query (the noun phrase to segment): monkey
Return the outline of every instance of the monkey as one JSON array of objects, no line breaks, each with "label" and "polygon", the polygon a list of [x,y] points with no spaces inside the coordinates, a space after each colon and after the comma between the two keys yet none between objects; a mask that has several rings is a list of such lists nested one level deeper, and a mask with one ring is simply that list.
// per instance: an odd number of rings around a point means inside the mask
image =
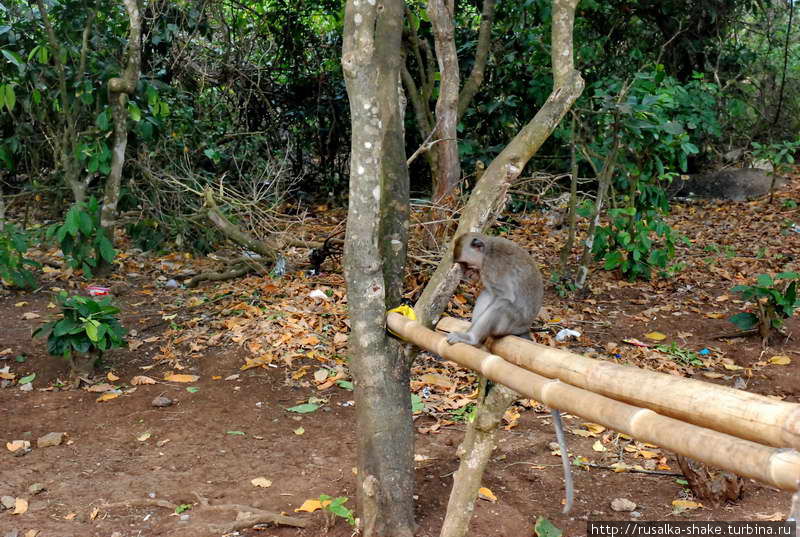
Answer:
[{"label": "monkey", "polygon": [[[543,302],[544,287],[541,274],[534,260],[524,249],[508,239],[476,233],[467,233],[457,237],[454,248],[453,262],[461,265],[467,275],[479,275],[483,288],[474,305],[471,325],[466,332],[455,332],[448,334],[447,340],[449,344],[462,343],[479,346],[488,337],[512,335],[530,340],[530,326],[538,314]],[[568,514],[573,506],[574,492],[572,475],[560,411],[551,408],[551,415],[561,455],[566,489],[566,503],[562,512]]]}]

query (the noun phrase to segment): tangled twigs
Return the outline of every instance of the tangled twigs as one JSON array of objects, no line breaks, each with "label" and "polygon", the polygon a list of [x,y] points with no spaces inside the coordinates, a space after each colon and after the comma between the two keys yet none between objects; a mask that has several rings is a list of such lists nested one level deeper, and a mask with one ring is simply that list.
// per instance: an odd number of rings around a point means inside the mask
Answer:
[{"label": "tangled twigs", "polygon": [[[191,512],[197,514],[208,511],[237,511],[237,519],[231,522],[218,524],[196,522],[168,533],[170,537],[187,537],[214,536],[251,527],[257,524],[265,524],[269,523],[302,528],[307,527],[308,522],[298,518],[283,515],[277,512],[269,511],[250,506],[238,504],[227,504],[211,505],[207,499],[195,491],[194,493],[199,503]],[[148,507],[160,507],[175,511],[179,506],[166,500],[145,498],[105,504],[101,507],[107,510],[117,508]]]}]

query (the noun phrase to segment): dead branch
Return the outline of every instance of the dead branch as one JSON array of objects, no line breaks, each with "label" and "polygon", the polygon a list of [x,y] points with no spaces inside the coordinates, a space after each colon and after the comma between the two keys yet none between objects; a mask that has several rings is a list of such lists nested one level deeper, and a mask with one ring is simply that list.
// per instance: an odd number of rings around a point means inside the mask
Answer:
[{"label": "dead branch", "polygon": [[[169,537],[185,537],[215,536],[252,527],[257,524],[265,524],[269,523],[300,528],[307,527],[308,521],[284,515],[280,513],[240,504],[227,504],[211,505],[207,499],[196,492],[194,494],[198,500],[198,506],[193,509],[194,513],[206,511],[237,511],[237,520],[231,522],[216,524],[198,522],[175,530],[169,533]],[[143,498],[103,504],[101,508],[107,510],[118,508],[147,507],[159,507],[175,511],[179,506],[166,500]]]}]

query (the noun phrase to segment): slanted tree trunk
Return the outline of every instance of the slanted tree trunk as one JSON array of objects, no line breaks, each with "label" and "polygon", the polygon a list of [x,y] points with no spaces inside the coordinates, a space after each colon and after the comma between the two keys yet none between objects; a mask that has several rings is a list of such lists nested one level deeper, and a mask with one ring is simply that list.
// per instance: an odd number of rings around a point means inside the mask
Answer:
[{"label": "slanted tree trunk", "polygon": [[[126,66],[121,77],[111,78],[107,84],[109,101],[112,112],[114,131],[111,166],[109,175],[106,181],[101,216],[101,225],[105,230],[113,244],[118,213],[117,209],[120,193],[122,173],[125,160],[125,154],[128,138],[127,119],[128,115],[127,104],[130,96],[135,93],[140,74],[141,48],[141,16],[137,0],[123,0],[129,17],[130,24]],[[103,259],[99,268],[101,273],[109,271],[110,265]]]},{"label": "slanted tree trunk", "polygon": [[[553,91],[542,107],[487,168],[477,183],[462,213],[455,236],[470,231],[480,231],[488,226],[504,206],[508,189],[518,177],[527,163],[553,131],[582,92],[584,84],[579,72],[574,68],[572,32],[575,8],[579,0],[553,0],[553,12],[551,53],[554,83]],[[477,411],[482,420],[471,423],[463,446],[462,463],[455,478],[442,535],[448,537],[459,537],[466,534],[474,502],[485,465],[493,445],[493,435],[507,405],[513,400],[510,394],[497,392],[491,401],[480,401]],[[415,306],[415,312],[422,323],[429,326],[441,314],[460,280],[461,268],[452,264],[452,247],[447,251]]]},{"label": "slanted tree trunk", "polygon": [[384,315],[387,308],[398,304],[407,235],[405,216],[408,210],[408,174],[405,162],[403,131],[403,116],[400,95],[401,38],[404,3],[400,0],[368,1],[348,0],[346,5],[342,64],[350,103],[352,132],[348,221],[344,254],[344,263],[351,328],[350,338],[351,366],[355,384],[358,448],[358,513],[363,536],[411,537],[414,533],[413,492],[414,485],[413,440],[409,388],[409,364],[398,341],[388,336],[385,327]]}]

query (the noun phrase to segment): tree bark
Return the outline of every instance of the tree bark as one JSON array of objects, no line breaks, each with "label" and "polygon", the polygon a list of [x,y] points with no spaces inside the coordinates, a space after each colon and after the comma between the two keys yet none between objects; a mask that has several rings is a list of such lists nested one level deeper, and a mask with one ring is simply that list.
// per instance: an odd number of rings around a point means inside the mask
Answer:
[{"label": "tree bark", "polygon": [[447,201],[460,181],[460,164],[457,140],[458,107],[460,79],[457,53],[454,36],[454,0],[429,0],[427,10],[433,29],[435,48],[441,77],[438,97],[436,105],[436,125],[433,138],[441,141],[434,145],[432,149],[437,155],[437,173],[433,180],[433,188],[432,201],[434,206],[442,204],[449,205]]},{"label": "tree bark", "polygon": [[[553,0],[553,13],[551,55],[553,67],[554,86],[550,95],[542,107],[492,162],[476,185],[464,209],[455,236],[466,232],[483,230],[489,225],[504,205],[508,189],[518,177],[531,157],[535,154],[582,92],[584,84],[579,72],[574,68],[572,30],[575,10],[578,0]],[[452,247],[448,249],[414,308],[421,323],[428,326],[441,314],[459,282],[461,271],[460,266],[452,264]]]},{"label": "tree bark", "polygon": [[349,297],[351,369],[354,377],[358,439],[358,487],[357,494],[359,521],[364,536],[412,537],[414,532],[413,493],[414,484],[413,441],[409,388],[409,365],[403,354],[401,344],[386,334],[384,314],[398,295],[405,257],[406,225],[403,219],[408,209],[408,172],[405,164],[402,109],[398,92],[402,57],[400,50],[404,4],[401,0],[370,1],[348,0],[346,5],[342,64],[350,103],[352,132],[349,203],[344,258],[345,275]]},{"label": "tree bark", "polygon": [[494,447],[496,432],[508,407],[521,396],[514,391],[501,384],[495,384],[486,392],[487,379],[481,378],[483,398],[482,396],[474,419],[470,424],[464,439],[458,450],[460,465],[454,476],[454,480],[440,537],[463,537],[467,532],[482,481],[482,477]]},{"label": "tree bark", "polygon": [[107,84],[109,101],[112,112],[114,131],[111,166],[110,172],[105,185],[104,197],[101,215],[101,225],[109,235],[109,239],[113,242],[118,213],[117,209],[120,193],[122,173],[125,160],[125,154],[128,138],[127,119],[128,115],[127,106],[129,97],[135,93],[140,73],[141,51],[141,16],[137,0],[123,0],[129,17],[130,25],[126,65],[121,77],[110,79]]}]

